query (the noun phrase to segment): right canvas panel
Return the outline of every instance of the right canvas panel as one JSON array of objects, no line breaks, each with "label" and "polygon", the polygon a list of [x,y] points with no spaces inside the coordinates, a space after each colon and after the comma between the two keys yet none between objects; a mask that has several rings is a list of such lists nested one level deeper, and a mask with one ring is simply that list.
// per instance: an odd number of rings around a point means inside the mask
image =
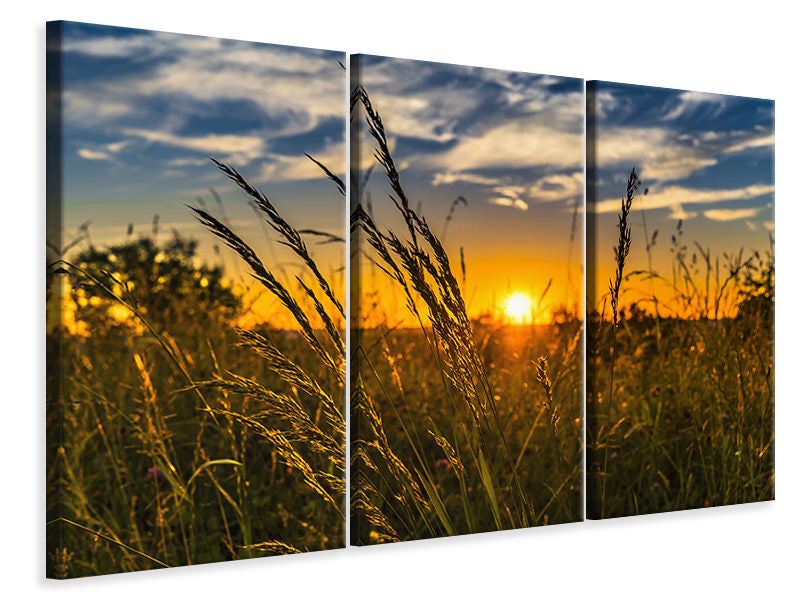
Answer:
[{"label": "right canvas panel", "polygon": [[774,101],[595,81],[587,86],[587,514],[596,519],[769,500],[774,499]]}]

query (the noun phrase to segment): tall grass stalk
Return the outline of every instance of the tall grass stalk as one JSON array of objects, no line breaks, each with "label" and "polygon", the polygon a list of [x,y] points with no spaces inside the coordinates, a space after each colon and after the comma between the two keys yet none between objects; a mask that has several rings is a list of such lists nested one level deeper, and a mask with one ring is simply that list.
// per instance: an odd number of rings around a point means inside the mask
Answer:
[{"label": "tall grass stalk", "polygon": [[[467,272],[461,248],[460,285],[447,252],[424,216],[412,206],[389,147],[389,139],[383,120],[364,89],[357,85],[352,94],[353,128],[359,133],[362,121],[367,135],[375,145],[374,157],[386,175],[390,200],[402,220],[404,236],[378,226],[369,208],[358,204],[351,215],[351,228],[375,257],[366,257],[390,279],[403,296],[407,310],[415,318],[419,332],[403,336],[419,335],[432,361],[423,363],[426,376],[441,378],[442,403],[449,408],[450,421],[444,427],[409,403],[397,360],[388,347],[390,328],[370,332],[384,348],[384,365],[377,365],[362,342],[356,349],[358,371],[353,379],[351,404],[356,436],[353,440],[352,466],[354,493],[351,503],[353,543],[360,544],[527,526],[547,522],[547,516],[536,512],[529,485],[524,485],[518,468],[523,450],[512,452],[507,430],[508,426],[497,405],[498,399],[461,290]],[[400,437],[390,436],[368,386],[376,391],[400,432]],[[430,454],[448,468],[456,491],[448,494]],[[557,408],[552,394],[548,397],[550,426],[555,428]],[[553,486],[560,490],[572,480],[573,472]],[[446,215],[443,234],[452,215],[457,200]]]},{"label": "tall grass stalk", "polygon": [[[610,298],[612,315],[611,332],[612,339],[611,348],[611,361],[609,375],[609,389],[606,412],[608,416],[606,426],[610,428],[610,422],[613,404],[614,384],[614,373],[617,354],[617,327],[619,323],[619,302],[625,262],[630,252],[631,244],[631,228],[628,221],[633,201],[641,183],[634,168],[629,175],[626,186],[626,193],[621,202],[620,211],[618,215],[618,241],[614,249],[615,275],[609,283]],[[608,474],[608,452],[609,446],[606,442],[604,453],[601,495],[601,518],[604,518],[606,485]]]}]

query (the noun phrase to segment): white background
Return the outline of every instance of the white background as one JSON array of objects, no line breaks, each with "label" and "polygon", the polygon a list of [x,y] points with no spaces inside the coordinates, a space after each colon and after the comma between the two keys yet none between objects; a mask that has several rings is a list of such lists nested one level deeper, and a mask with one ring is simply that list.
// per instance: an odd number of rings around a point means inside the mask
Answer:
[{"label": "white background", "polygon": [[[713,7],[699,1],[574,3],[554,0],[537,7],[533,1],[439,2],[420,0],[339,2],[335,1],[135,1],[7,3],[3,10],[0,150],[2,154],[2,319],[0,417],[2,508],[0,515],[0,586],[6,598],[64,597],[158,598],[179,595],[192,598],[396,596],[449,597],[637,597],[674,598],[796,597],[799,481],[797,350],[799,293],[796,272],[800,258],[797,66],[797,20],[788,2],[729,2]],[[777,163],[777,502],[528,530],[293,557],[282,557],[64,582],[44,582],[44,20],[65,19],[493,67],[776,99]]]}]

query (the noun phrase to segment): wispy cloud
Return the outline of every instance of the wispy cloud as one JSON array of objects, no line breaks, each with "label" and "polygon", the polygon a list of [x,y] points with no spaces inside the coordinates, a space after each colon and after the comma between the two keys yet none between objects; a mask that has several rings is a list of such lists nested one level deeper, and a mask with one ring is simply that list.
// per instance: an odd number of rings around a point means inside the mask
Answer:
[{"label": "wispy cloud", "polygon": [[603,168],[634,164],[639,164],[641,177],[650,181],[655,180],[664,181],[684,178],[693,172],[716,163],[715,159],[700,151],[687,141],[678,140],[676,134],[665,128],[653,127],[648,128],[615,127],[601,130],[597,139],[597,163]]},{"label": "wispy cloud", "polygon": [[502,183],[500,179],[495,177],[489,177],[477,174],[465,172],[456,173],[448,172],[435,173],[432,182],[434,186],[450,184],[462,182],[467,183],[487,185],[498,185]]},{"label": "wispy cloud", "polygon": [[[427,175],[435,186],[462,183],[499,187],[524,184],[530,189],[532,176],[537,178],[545,171],[576,169],[582,167],[584,100],[579,81],[557,77],[425,62],[366,57],[362,71],[362,82],[383,118],[388,131],[403,138],[402,144],[398,143],[396,155],[407,162],[414,172]],[[494,205],[528,207],[528,191],[531,199],[555,199],[557,184],[554,180],[509,197],[493,189],[486,192],[496,194]]]},{"label": "wispy cloud", "polygon": [[77,53],[93,57],[118,58],[137,56],[143,58],[158,56],[171,52],[174,48],[176,40],[180,40],[181,48],[186,51],[203,52],[219,50],[223,43],[222,39],[209,37],[182,35],[159,32],[143,31],[137,34],[124,36],[114,35],[91,36],[77,39],[73,38],[66,38],[62,45],[63,51]]},{"label": "wispy cloud", "polygon": [[95,151],[90,149],[84,148],[80,148],[77,153],[80,157],[89,160],[100,160],[111,161],[112,159],[109,153],[101,151]]},{"label": "wispy cloud", "polygon": [[64,117],[66,122],[77,124],[87,127],[116,120],[134,113],[136,109],[130,98],[114,97],[112,98],[101,94],[96,90],[92,90],[93,86],[89,85],[76,89],[65,90],[62,94]]},{"label": "wispy cloud", "polygon": [[619,94],[615,94],[606,90],[601,91],[597,91],[594,96],[595,104],[595,109],[598,117],[602,119],[607,117],[613,111],[617,111],[625,107],[629,107],[631,103],[630,99]]},{"label": "wispy cloud", "polygon": [[669,218],[675,220],[681,220],[685,221],[691,219],[692,219],[698,215],[697,211],[686,211],[682,205],[676,205],[670,208],[672,208]]},{"label": "wispy cloud", "polygon": [[671,89],[598,82],[596,99],[597,135],[595,172],[599,202],[587,205],[587,210],[606,215],[602,221],[608,227],[620,208],[620,195],[625,191],[625,176],[635,167],[647,191],[634,200],[633,210],[647,210],[647,224],[651,231],[671,226],[668,221],[696,219],[714,229],[712,235],[726,243],[747,245],[762,227],[774,197],[774,105],[772,101]]},{"label": "wispy cloud", "polygon": [[723,221],[723,222],[750,218],[755,216],[760,212],[761,208],[755,208],[731,209],[712,209],[704,211],[703,214],[706,218],[716,221]]},{"label": "wispy cloud", "polygon": [[715,117],[722,113],[725,109],[728,103],[729,97],[716,94],[690,91],[687,91],[680,94],[677,99],[668,102],[662,119],[667,120],[675,120],[702,111],[705,116],[710,117]]},{"label": "wispy cloud", "polygon": [[114,161],[114,155],[131,145],[133,141],[127,140],[99,145],[95,144],[93,148],[82,148],[78,149],[78,155],[87,160],[95,160]]},{"label": "wispy cloud", "polygon": [[495,197],[488,199],[489,203],[505,207],[509,207],[517,209],[521,211],[527,211],[529,207],[525,201],[520,198],[501,196],[499,197]]},{"label": "wispy cloud", "polygon": [[[774,185],[758,184],[734,189],[698,189],[675,185],[640,196],[634,208],[638,209],[651,210],[668,208],[672,209],[674,218],[689,218],[697,214],[683,211],[683,205],[706,205],[725,201],[748,200],[774,193]],[[619,210],[620,198],[608,198],[596,203],[595,209],[597,213],[612,213]],[[724,210],[716,213],[711,214],[724,214]]]},{"label": "wispy cloud", "polygon": [[540,179],[532,186],[527,190],[530,197],[540,201],[551,202],[573,198],[582,195],[583,191],[583,171],[576,171],[568,174],[558,174],[548,175]]},{"label": "wispy cloud", "polygon": [[766,135],[748,137],[738,142],[734,141],[730,146],[726,147],[723,151],[725,153],[732,153],[754,148],[773,147],[775,143],[775,138],[774,134],[764,134]]},{"label": "wispy cloud", "polygon": [[262,156],[264,151],[264,139],[254,136],[209,134],[201,136],[181,136],[166,132],[127,128],[123,130],[126,135],[138,137],[152,143],[157,143],[184,148],[216,156],[235,165],[242,165]]},{"label": "wispy cloud", "polygon": [[598,137],[597,158],[601,168],[638,164],[642,178],[647,181],[673,181],[683,179],[696,172],[718,164],[720,155],[733,153],[755,148],[767,147],[774,144],[774,134],[765,132],[759,128],[748,131],[723,132],[709,131],[693,134],[681,134],[677,131],[666,127],[612,127],[602,129]]},{"label": "wispy cloud", "polygon": [[206,166],[210,165],[210,160],[207,158],[177,158],[168,160],[166,164],[175,167],[200,166]]},{"label": "wispy cloud", "polygon": [[[317,179],[325,176],[318,165],[305,156],[285,156],[268,154],[265,158],[266,162],[255,180],[259,182],[278,181],[296,181]],[[330,144],[320,153],[316,154],[314,158],[325,166],[335,174],[342,174],[345,169],[344,158],[346,150],[345,143]]]},{"label": "wispy cloud", "polygon": [[465,171],[489,168],[519,168],[539,166],[543,167],[572,168],[580,166],[582,158],[583,134],[556,130],[530,121],[515,121],[500,125],[473,137],[462,136],[456,146],[449,150],[427,158],[430,164],[439,168],[449,168],[456,171]]},{"label": "wispy cloud", "polygon": [[[86,58],[132,61],[130,68],[117,68],[107,77],[83,77],[78,81],[70,82],[64,97],[65,121],[74,127],[114,134],[127,130],[128,134],[155,142],[208,153],[225,152],[228,160],[240,164],[266,157],[267,146],[272,140],[311,132],[327,119],[341,119],[345,113],[344,78],[332,52],[155,32],[145,32],[134,35],[120,36],[109,33],[77,39],[67,37],[63,49],[78,64]],[[239,113],[250,116],[250,131],[236,131],[237,137],[228,136],[232,132],[218,131],[216,136],[199,136],[199,131],[185,128],[196,118],[202,120],[213,116],[226,103],[239,103]],[[231,148],[229,142],[243,142],[238,149]],[[234,123],[236,114],[227,123]]]},{"label": "wispy cloud", "polygon": [[501,185],[493,188],[494,196],[489,198],[488,202],[495,205],[514,208],[521,211],[528,211],[529,205],[521,196],[526,192],[526,187],[519,185]]}]

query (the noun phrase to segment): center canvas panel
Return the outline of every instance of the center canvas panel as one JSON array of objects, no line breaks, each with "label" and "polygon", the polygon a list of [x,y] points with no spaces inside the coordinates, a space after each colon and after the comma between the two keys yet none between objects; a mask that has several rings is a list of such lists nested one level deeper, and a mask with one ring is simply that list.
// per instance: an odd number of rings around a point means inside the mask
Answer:
[{"label": "center canvas panel", "polygon": [[361,55],[351,59],[351,544],[364,545],[582,521],[583,288],[582,283],[583,154],[584,82],[578,79]]}]

